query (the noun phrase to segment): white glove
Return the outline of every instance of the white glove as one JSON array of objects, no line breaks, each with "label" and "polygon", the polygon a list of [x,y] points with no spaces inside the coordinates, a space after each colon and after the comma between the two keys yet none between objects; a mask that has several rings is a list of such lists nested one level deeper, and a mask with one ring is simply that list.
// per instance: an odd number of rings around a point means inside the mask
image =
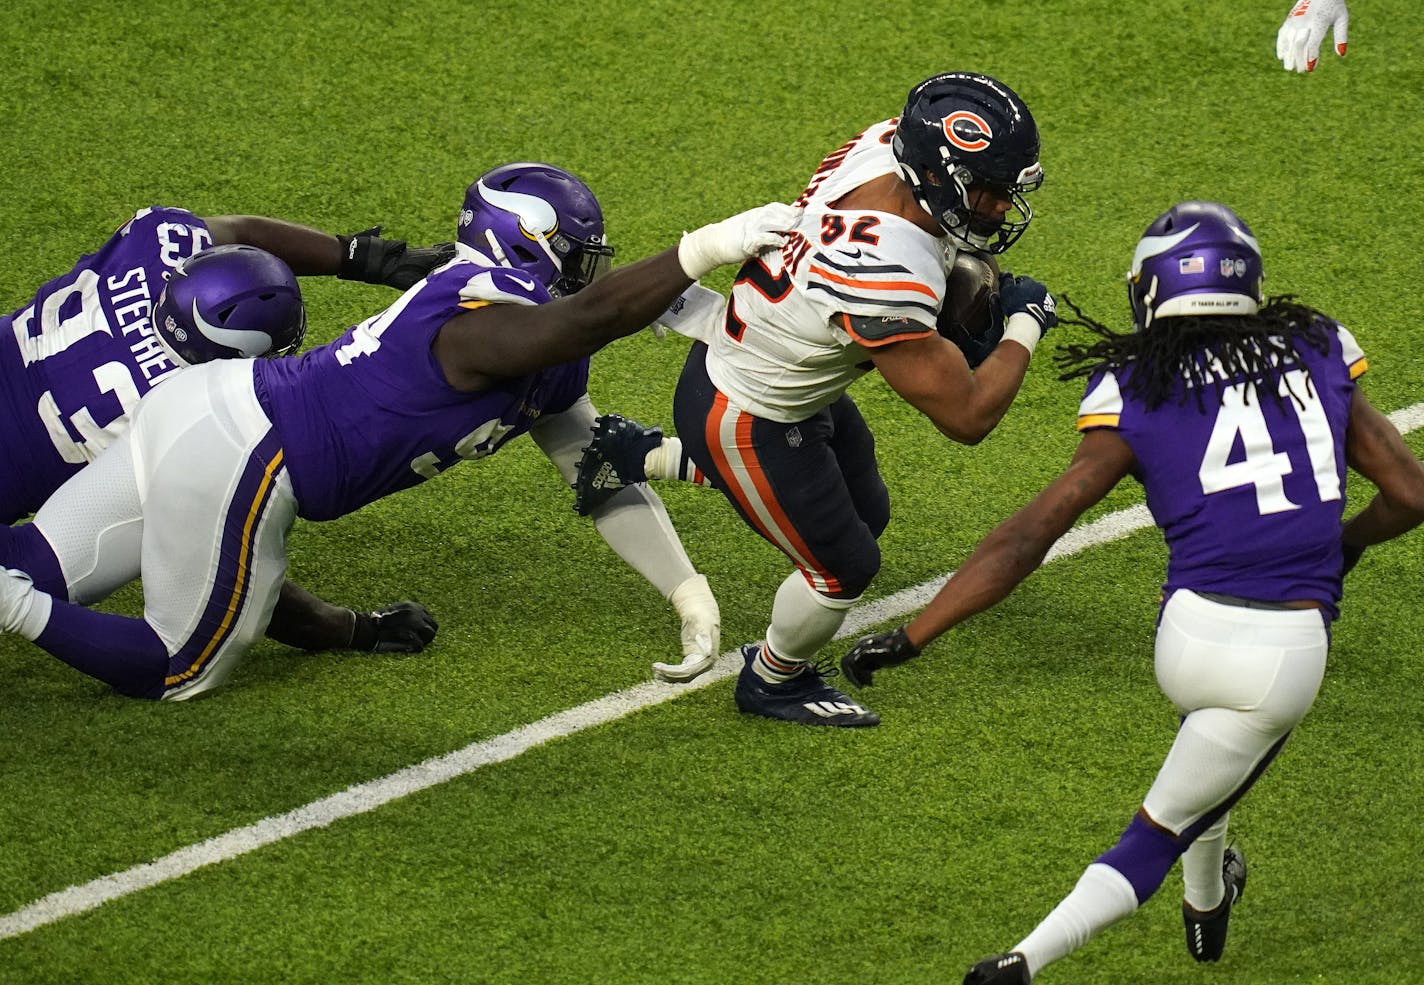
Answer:
[{"label": "white glove", "polygon": [[769,248],[782,246],[786,239],[785,233],[791,229],[801,215],[801,209],[778,203],[770,203],[684,234],[678,246],[678,259],[685,274],[694,282],[724,264],[740,262]]},{"label": "white glove", "polygon": [[714,334],[719,330],[723,322],[726,298],[718,292],[695,283],[681,295],[658,317],[655,328],[669,329],[688,338],[710,343]]},{"label": "white glove", "polygon": [[1336,52],[1340,57],[1346,54],[1349,15],[1344,0],[1297,0],[1277,33],[1276,54],[1286,70],[1301,73],[1312,72],[1318,61],[1323,38],[1332,27]]},{"label": "white glove", "polygon": [[682,619],[681,636],[684,658],[681,664],[653,663],[654,676],[661,680],[681,683],[695,679],[712,667],[720,648],[720,611],[704,575],[698,574],[681,583],[668,597]]}]

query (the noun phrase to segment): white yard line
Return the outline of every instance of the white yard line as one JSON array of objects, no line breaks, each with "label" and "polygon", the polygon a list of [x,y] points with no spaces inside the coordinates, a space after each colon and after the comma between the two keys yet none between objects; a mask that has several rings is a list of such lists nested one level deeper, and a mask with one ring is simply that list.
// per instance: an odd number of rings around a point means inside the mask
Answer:
[{"label": "white yard line", "polygon": [[[652,682],[614,693],[515,730],[352,787],[280,815],[273,816],[173,852],[154,861],[50,894],[0,918],[0,939],[13,937],[98,907],[110,901],[183,876],[205,866],[221,863],[297,834],[379,808],[384,804],[517,756],[540,745],[625,716],[733,676],[743,665],[738,650],[724,652],[712,669],[695,681],[680,685]],[[1153,524],[1148,510],[1140,504],[1071,530],[1049,551],[1045,564],[1120,539]],[[898,618],[925,605],[947,579],[947,575],[852,609],[837,639],[855,636],[872,626]],[[1424,424],[1424,402],[1389,415],[1396,427],[1405,434]]]}]

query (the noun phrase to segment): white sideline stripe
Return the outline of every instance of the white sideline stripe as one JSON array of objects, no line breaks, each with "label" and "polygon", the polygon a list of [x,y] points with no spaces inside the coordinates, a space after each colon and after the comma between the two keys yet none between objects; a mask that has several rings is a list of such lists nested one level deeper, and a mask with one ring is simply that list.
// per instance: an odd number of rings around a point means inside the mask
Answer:
[{"label": "white sideline stripe", "polygon": [[[289,837],[376,809],[400,798],[518,756],[535,747],[617,719],[735,675],[743,664],[738,649],[723,653],[711,670],[695,680],[684,684],[649,682],[602,697],[501,735],[354,786],[291,811],[231,831],[138,866],[53,893],[0,918],[0,939],[15,937],[48,924],[98,908],[105,903],[247,853]],[[1068,531],[1048,552],[1044,564],[1126,537],[1153,524],[1147,507],[1139,504]],[[869,627],[900,617],[925,605],[953,573],[852,609],[836,639],[857,636]],[[1388,415],[1403,434],[1424,425],[1424,402]]]}]

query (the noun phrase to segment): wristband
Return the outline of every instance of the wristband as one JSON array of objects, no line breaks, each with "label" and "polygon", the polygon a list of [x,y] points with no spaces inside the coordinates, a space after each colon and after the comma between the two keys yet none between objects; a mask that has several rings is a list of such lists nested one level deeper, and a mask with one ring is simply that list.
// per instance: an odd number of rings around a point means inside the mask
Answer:
[{"label": "wristband", "polygon": [[1040,324],[1033,316],[1019,311],[1008,318],[1002,338],[1003,341],[1013,341],[1026,348],[1031,355],[1044,333]]}]

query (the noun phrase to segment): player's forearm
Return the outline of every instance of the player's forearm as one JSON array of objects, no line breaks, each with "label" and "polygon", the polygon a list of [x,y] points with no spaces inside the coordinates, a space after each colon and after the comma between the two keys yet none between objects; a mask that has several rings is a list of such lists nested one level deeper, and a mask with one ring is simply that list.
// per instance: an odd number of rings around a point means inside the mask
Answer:
[{"label": "player's forearm", "polygon": [[922,648],[953,626],[1003,600],[1038,567],[1047,551],[1016,535],[1007,523],[982,542],[923,611],[905,626],[906,635],[917,648]]},{"label": "player's forearm", "polygon": [[355,618],[352,610],[330,604],[290,581],[284,581],[275,610],[266,632],[267,637],[289,646],[310,651],[340,649],[350,646]]},{"label": "player's forearm", "polygon": [[616,339],[637,331],[653,323],[679,295],[694,283],[681,268],[676,247],[620,268],[598,279],[567,301],[571,322],[580,329],[589,347],[588,354]]},{"label": "player's forearm", "polygon": [[938,395],[936,413],[930,417],[943,434],[960,443],[972,445],[982,441],[997,425],[1008,411],[1021,387],[1029,362],[1029,354],[1019,345],[1001,343],[976,371],[968,388],[962,393]]},{"label": "player's forearm", "polygon": [[334,234],[282,220],[258,216],[231,215],[207,218],[205,221],[214,237],[215,244],[237,243],[258,247],[279,257],[298,275],[337,275],[342,257],[340,242]]},{"label": "player's forearm", "polygon": [[1362,511],[1345,524],[1341,537],[1345,543],[1359,547],[1365,547],[1384,542],[1409,531],[1424,521],[1424,511],[1418,503],[1398,502],[1382,492],[1377,494]]}]

